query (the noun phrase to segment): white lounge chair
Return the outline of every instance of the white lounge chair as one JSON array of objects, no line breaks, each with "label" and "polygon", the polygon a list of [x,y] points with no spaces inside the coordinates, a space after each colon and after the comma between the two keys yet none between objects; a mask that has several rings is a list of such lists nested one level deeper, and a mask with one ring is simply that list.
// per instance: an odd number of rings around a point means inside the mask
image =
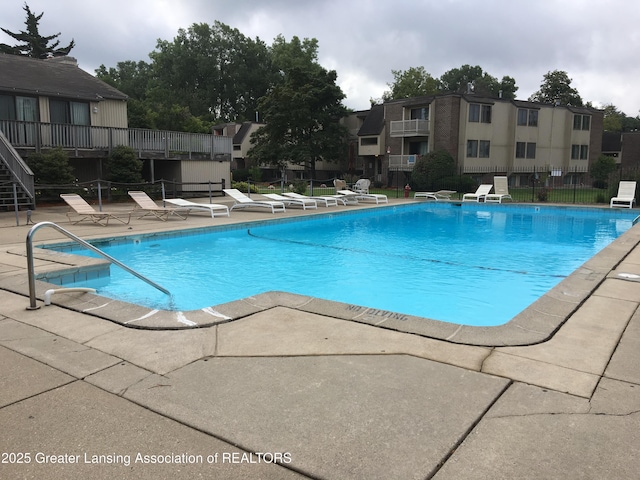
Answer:
[{"label": "white lounge chair", "polygon": [[[79,195],[75,194],[60,194],[60,197],[69,205],[70,209],[66,214],[71,223],[73,214],[81,217],[72,224],[77,224],[85,220],[89,220],[102,226],[107,226],[110,219],[114,219],[124,224],[129,224],[131,216],[131,211],[119,213],[113,212],[97,211]],[[128,217],[126,221],[122,217]]]},{"label": "white lounge chair", "polygon": [[337,194],[349,197],[355,195],[356,200],[373,200],[376,204],[383,203],[388,203],[388,197],[383,194],[359,193],[351,190],[338,190]]},{"label": "white lounge chair", "polygon": [[151,215],[163,221],[168,220],[169,216],[174,215],[184,220],[188,217],[190,210],[189,208],[175,208],[161,207],[156,204],[154,200],[149,197],[144,191],[129,191],[128,194],[137,203],[137,209],[142,211],[145,213],[139,217],[139,219],[149,215]]},{"label": "white lounge chair", "polygon": [[212,218],[215,218],[216,215],[221,216],[225,216],[230,217],[230,212],[228,206],[220,204],[210,204],[198,203],[179,198],[175,198],[173,199],[165,199],[165,202],[178,207],[184,207],[189,208],[193,210],[201,210],[210,212]]},{"label": "white lounge chair", "polygon": [[490,192],[494,185],[488,184],[481,184],[478,188],[475,193],[464,193],[462,200],[463,202],[468,201],[479,202],[484,201],[485,198]]},{"label": "white lounge chair", "polygon": [[414,194],[414,198],[422,198],[436,200],[436,201],[441,200],[451,200],[451,196],[457,191],[445,190],[440,190],[435,192],[417,192]]},{"label": "white lounge chair", "polygon": [[351,199],[355,194],[355,202],[352,201],[347,203],[357,203],[358,200],[372,200],[376,202],[376,204],[383,203],[388,203],[388,196],[381,194],[373,194],[369,193],[370,180],[366,179],[361,179],[356,182],[353,190],[346,189],[346,182],[343,180],[334,179],[334,184],[336,187],[336,192],[338,195],[342,195]]},{"label": "white lounge chair", "polygon": [[618,207],[627,208],[632,208],[635,201],[636,183],[635,181],[620,181],[619,184],[617,196],[611,198],[610,204],[610,208]]},{"label": "white lounge chair", "polygon": [[235,202],[231,209],[232,210],[236,208],[250,208],[254,207],[261,208],[266,208],[270,209],[272,213],[280,212],[284,212],[286,211],[284,203],[280,201],[266,200],[255,200],[236,189],[223,189],[224,193],[232,198]]},{"label": "white lounge chair", "polygon": [[283,203],[287,206],[302,206],[303,210],[310,209],[317,209],[317,203],[315,200],[308,198],[295,198],[273,193],[274,194],[264,194],[264,196],[272,200],[279,201]]},{"label": "white lounge chair", "polygon": [[508,186],[508,178],[505,176],[495,176],[494,179],[494,193],[485,195],[485,202],[494,203],[502,203],[503,200],[513,200],[509,193]]},{"label": "white lounge chair", "polygon": [[315,200],[317,204],[324,205],[325,207],[336,206],[338,199],[333,196],[308,196],[304,195],[294,192],[287,192],[283,193],[284,196],[296,199],[311,199]]}]

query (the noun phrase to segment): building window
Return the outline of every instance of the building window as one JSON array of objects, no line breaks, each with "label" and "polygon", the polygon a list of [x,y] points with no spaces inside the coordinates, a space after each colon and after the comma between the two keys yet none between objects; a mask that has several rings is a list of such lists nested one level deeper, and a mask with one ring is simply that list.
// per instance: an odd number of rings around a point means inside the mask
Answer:
[{"label": "building window", "polygon": [[576,114],[574,115],[573,128],[575,130],[582,130],[589,131],[590,129],[590,118],[592,118],[588,115],[583,115]]},{"label": "building window", "polygon": [[378,138],[376,137],[367,137],[363,138],[360,138],[360,142],[361,146],[377,146],[378,144]]},{"label": "building window", "polygon": [[588,158],[588,145],[579,145],[575,144],[571,146],[571,159],[574,160],[587,160]]},{"label": "building window", "polygon": [[489,158],[490,156],[490,141],[483,140],[479,140],[479,157],[482,158]]},{"label": "building window", "polygon": [[588,145],[581,145],[580,148],[580,159],[583,160],[587,160],[588,158]]},{"label": "building window", "polygon": [[467,143],[467,157],[478,157],[478,141],[476,140],[468,140]]},{"label": "building window", "polygon": [[519,126],[526,126],[528,121],[528,110],[526,109],[518,109],[517,124]]},{"label": "building window", "polygon": [[517,124],[519,126],[526,126],[537,127],[538,123],[538,110],[518,109],[518,113]]},{"label": "building window", "polygon": [[484,123],[491,123],[492,106],[488,105],[483,105],[481,108],[481,122]]},{"label": "building window", "polygon": [[520,158],[535,159],[536,151],[536,143],[532,142],[516,142],[516,158]]},{"label": "building window", "polygon": [[428,141],[417,141],[415,142],[410,142],[408,148],[410,155],[426,155],[428,152]]},{"label": "building window", "polygon": [[474,122],[491,123],[492,111],[492,106],[490,105],[469,104],[469,122]]},{"label": "building window", "polygon": [[421,107],[417,108],[412,108],[410,113],[411,117],[410,116],[411,119],[428,120],[429,118],[429,114],[428,116],[429,111],[428,107]]},{"label": "building window", "polygon": [[469,122],[479,122],[480,118],[480,105],[476,104],[469,104]]}]

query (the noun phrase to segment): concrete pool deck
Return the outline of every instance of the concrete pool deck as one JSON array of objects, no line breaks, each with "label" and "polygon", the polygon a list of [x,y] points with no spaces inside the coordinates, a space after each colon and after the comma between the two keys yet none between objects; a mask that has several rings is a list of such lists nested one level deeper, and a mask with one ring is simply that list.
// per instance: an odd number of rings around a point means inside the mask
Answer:
[{"label": "concrete pool deck", "polygon": [[[636,226],[595,259],[595,268],[583,273],[579,283],[592,282],[591,290],[547,336],[518,346],[490,345],[491,329],[479,329],[475,345],[470,332],[466,344],[343,318],[331,309],[304,311],[283,293],[258,298],[262,305],[238,319],[196,329],[170,330],[134,329],[64,305],[87,294],[54,295],[54,305],[28,311],[29,299],[17,284],[26,280],[25,240],[28,229],[23,211],[17,227],[14,212],[1,212],[0,217],[0,421],[0,478],[192,478],[355,479],[636,478],[640,463],[637,447],[640,443],[640,282],[621,279],[616,273],[640,274],[640,250]],[[131,225],[69,225],[63,206],[35,210],[33,221],[53,221],[84,239],[277,218],[284,214],[242,211],[215,220],[195,212],[185,221],[132,220]],[[64,240],[63,236],[51,229],[40,229],[35,241]],[[36,272],[48,269],[52,259],[36,259]],[[310,214],[289,208],[285,216]],[[602,274],[597,265],[615,265]]]}]

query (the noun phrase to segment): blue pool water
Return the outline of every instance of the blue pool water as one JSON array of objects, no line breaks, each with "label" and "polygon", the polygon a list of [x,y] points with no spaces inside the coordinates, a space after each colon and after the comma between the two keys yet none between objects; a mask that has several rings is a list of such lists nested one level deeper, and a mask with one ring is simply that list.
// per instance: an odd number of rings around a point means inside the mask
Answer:
[{"label": "blue pool water", "polygon": [[[283,291],[461,324],[490,326],[507,322],[631,226],[636,213],[619,210],[552,208],[467,204],[422,203],[413,205],[318,216],[270,225],[264,224],[222,231],[164,238],[150,237],[98,243],[99,248],[172,292],[170,298],[113,265],[110,278],[74,284],[96,288],[101,295],[154,308],[174,310],[192,310],[220,304],[273,290]],[[74,253],[95,256],[92,252],[79,248]]]}]

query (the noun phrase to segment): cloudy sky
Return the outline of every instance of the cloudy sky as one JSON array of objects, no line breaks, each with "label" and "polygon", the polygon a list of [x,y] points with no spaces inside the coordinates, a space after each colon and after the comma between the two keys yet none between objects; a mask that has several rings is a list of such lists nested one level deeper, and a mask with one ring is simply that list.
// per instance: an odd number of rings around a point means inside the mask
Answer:
[{"label": "cloudy sky", "polygon": [[[553,70],[566,70],[582,98],[598,106],[612,104],[633,118],[640,114],[640,8],[635,0],[315,0],[112,0],[105,2],[86,0],[28,0],[28,4],[34,14],[45,13],[40,22],[40,35],[60,34],[61,46],[66,46],[73,38],[77,44],[70,54],[77,58],[80,67],[92,74],[101,64],[114,68],[119,60],[148,61],[158,39],[172,41],[180,28],[186,29],[194,23],[213,23],[217,20],[237,29],[246,36],[260,39],[269,45],[279,33],[289,40],[293,37],[319,39],[319,61],[325,68],[337,70],[339,83],[346,96],[345,105],[356,110],[368,108],[370,98],[380,98],[393,78],[391,71],[423,66],[434,78],[465,64],[481,66],[484,71],[499,79],[506,75],[516,78],[518,99],[526,99],[541,86],[544,74]],[[25,29],[24,0],[4,0],[0,26],[14,32]],[[15,40],[0,31],[0,43],[17,44]]]}]

